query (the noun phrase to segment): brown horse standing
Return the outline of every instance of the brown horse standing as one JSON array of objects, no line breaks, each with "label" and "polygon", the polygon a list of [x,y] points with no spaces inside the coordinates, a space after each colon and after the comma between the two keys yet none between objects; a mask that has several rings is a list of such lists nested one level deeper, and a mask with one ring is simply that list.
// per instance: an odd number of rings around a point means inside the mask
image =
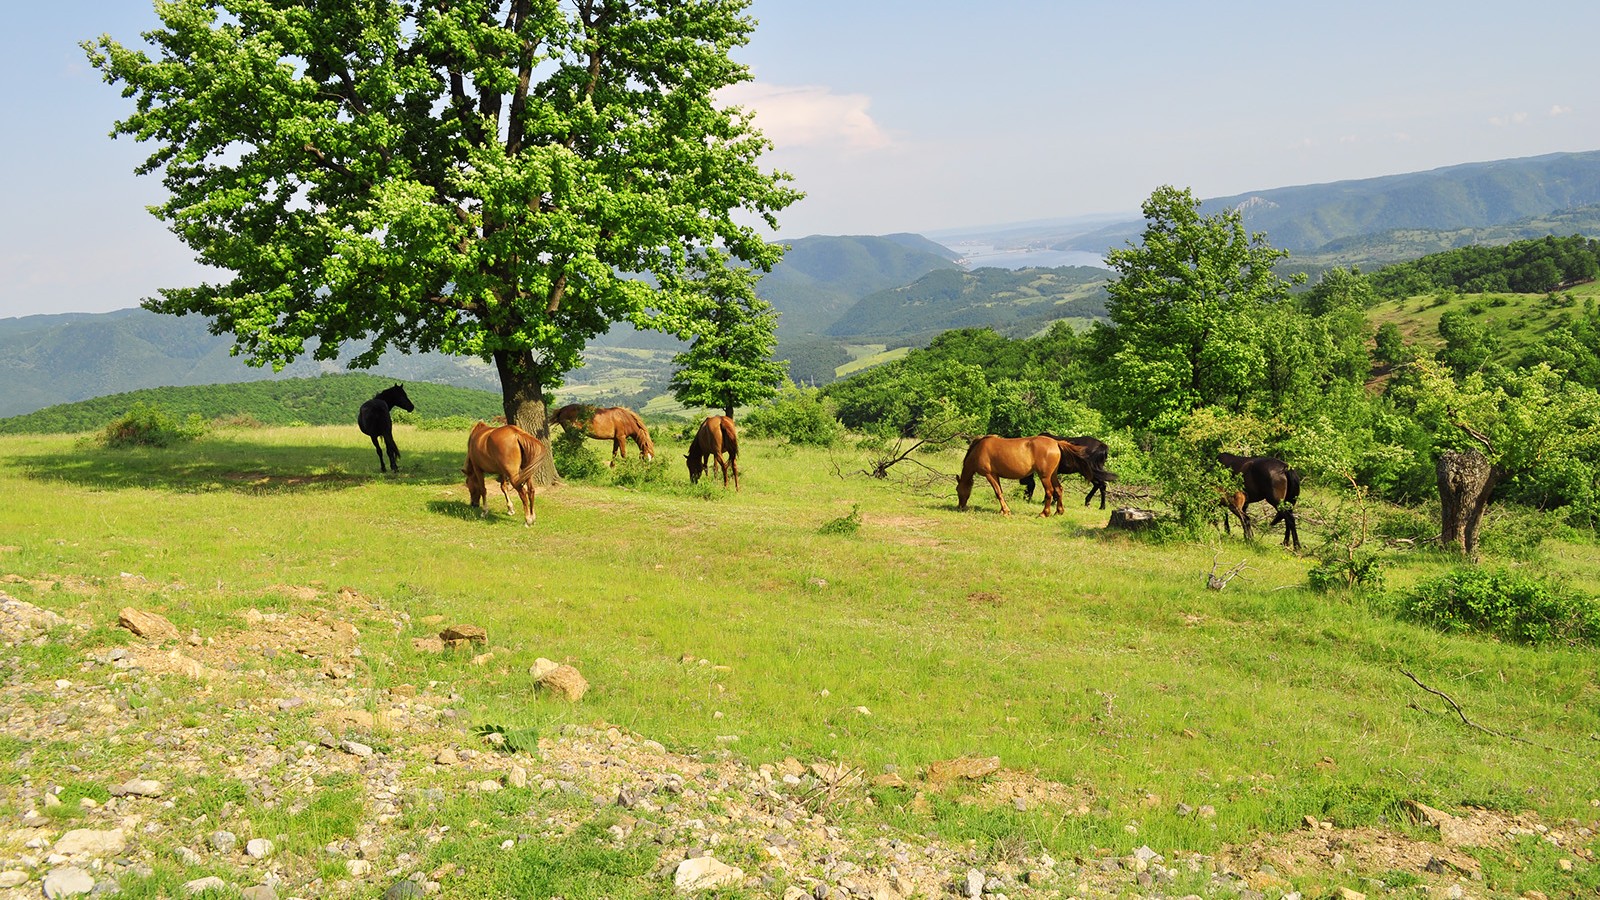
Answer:
[{"label": "brown horse standing", "polygon": [[[714,415],[706,419],[700,427],[686,456],[688,470],[691,483],[697,483],[699,478],[707,470],[707,457],[713,457],[721,470],[725,489],[731,472],[736,493],[739,489],[739,478],[737,465],[738,443],[734,421],[730,416]],[[725,450],[727,455],[726,462],[723,457]]]},{"label": "brown horse standing", "polygon": [[[1253,529],[1247,510],[1249,504],[1261,501],[1269,502],[1276,514],[1267,527],[1271,527],[1282,521],[1285,526],[1284,546],[1292,546],[1296,550],[1300,549],[1297,525],[1293,507],[1299,497],[1301,478],[1300,474],[1275,457],[1247,457],[1219,452],[1217,460],[1221,465],[1241,476],[1244,490],[1225,494],[1223,501],[1229,512],[1238,517],[1241,522],[1245,538],[1251,540]],[[1224,524],[1229,524],[1226,514]]]},{"label": "brown horse standing", "polygon": [[[1098,491],[1100,495],[1100,509],[1106,509],[1106,484],[1117,479],[1117,475],[1105,469],[1109,451],[1108,445],[1092,436],[1083,436],[1063,438],[1045,432],[1044,436],[1072,443],[1084,451],[1083,461],[1088,465],[1073,470],[1090,482],[1091,487],[1083,502],[1086,507]],[[1032,501],[1036,482],[1031,473],[1019,479],[1027,500]],[[1063,457],[1062,463],[1070,469],[1079,459],[1068,455]]]},{"label": "brown horse standing", "polygon": [[654,446],[647,429],[637,413],[624,407],[598,408],[583,404],[570,404],[557,410],[550,421],[569,429],[578,428],[590,438],[613,441],[613,456],[611,462],[612,467],[618,455],[626,459],[625,440],[631,438],[646,461],[654,460]]},{"label": "brown horse standing", "polygon": [[1045,435],[1010,439],[988,434],[972,442],[965,457],[958,485],[958,509],[965,510],[970,496],[975,475],[982,474],[988,480],[1000,504],[1002,515],[1011,515],[1000,485],[1000,478],[1019,479],[1027,475],[1037,475],[1046,492],[1042,516],[1050,516],[1052,501],[1058,514],[1064,512],[1058,469],[1064,467],[1071,471],[1085,471],[1093,468],[1082,449],[1074,444]]},{"label": "brown horse standing", "polygon": [[507,504],[508,516],[515,513],[507,483],[508,479],[521,498],[525,512],[525,526],[531,525],[535,519],[533,474],[540,457],[547,452],[543,444],[531,434],[513,425],[494,427],[479,421],[469,434],[466,466],[464,470],[472,506],[480,508],[480,513],[487,516],[485,474],[496,474]]}]

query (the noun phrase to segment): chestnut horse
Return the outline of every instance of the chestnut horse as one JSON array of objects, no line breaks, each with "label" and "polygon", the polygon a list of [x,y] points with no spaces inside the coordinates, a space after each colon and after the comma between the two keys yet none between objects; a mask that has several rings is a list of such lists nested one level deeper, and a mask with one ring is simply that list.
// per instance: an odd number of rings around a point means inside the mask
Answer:
[{"label": "chestnut horse", "polygon": [[632,438],[646,462],[654,459],[654,446],[647,429],[637,413],[624,407],[598,408],[584,404],[570,404],[557,410],[550,420],[568,429],[577,428],[591,438],[613,441],[613,456],[611,462],[612,467],[618,455],[626,459],[625,439]]},{"label": "chestnut horse", "polygon": [[[739,477],[737,465],[738,441],[734,421],[730,416],[714,415],[703,422],[691,444],[689,453],[685,456],[691,484],[695,483],[706,470],[708,456],[714,458],[721,471],[725,489],[731,470],[735,491],[739,491]],[[725,450],[727,455],[726,462],[723,457]]]},{"label": "chestnut horse", "polygon": [[390,469],[398,472],[398,458],[400,454],[393,438],[390,408],[397,407],[411,412],[416,409],[400,384],[395,384],[362,404],[358,411],[358,426],[362,433],[370,437],[379,459],[381,472],[387,471],[384,467],[385,448],[379,446],[380,436],[386,446]]},{"label": "chestnut horse", "polygon": [[[1219,452],[1217,459],[1218,463],[1241,476],[1244,490],[1224,494],[1223,504],[1231,514],[1240,519],[1246,540],[1251,539],[1253,531],[1247,508],[1249,504],[1262,501],[1268,502],[1275,510],[1276,514],[1267,527],[1271,527],[1282,521],[1286,527],[1283,545],[1299,550],[1300,544],[1293,506],[1297,502],[1300,490],[1301,475],[1276,457],[1249,457]],[[1228,526],[1229,521],[1225,513],[1223,525]]]},{"label": "chestnut horse", "polygon": [[487,516],[485,474],[498,474],[501,491],[506,500],[508,515],[514,515],[514,508],[507,484],[508,478],[522,500],[525,512],[525,526],[531,525],[535,519],[533,474],[540,457],[547,452],[543,444],[531,434],[513,425],[494,427],[479,421],[473,428],[467,441],[467,458],[464,470],[472,506],[479,508],[482,515]]},{"label": "chestnut horse", "polygon": [[958,509],[965,511],[970,496],[975,474],[982,474],[988,480],[1000,504],[1002,514],[1009,516],[1010,512],[1000,485],[1000,478],[1017,479],[1030,474],[1038,475],[1045,488],[1045,498],[1042,516],[1050,516],[1052,501],[1058,514],[1064,512],[1058,469],[1065,468],[1071,471],[1093,470],[1081,447],[1046,435],[1017,438],[1006,438],[993,435],[986,435],[973,441],[969,446],[958,482]]},{"label": "chestnut horse", "polygon": [[[1046,432],[1045,436],[1077,445],[1084,451],[1084,457],[1091,466],[1075,470],[1092,484],[1083,503],[1088,506],[1097,491],[1100,495],[1100,509],[1106,509],[1106,484],[1117,479],[1117,474],[1105,470],[1109,449],[1107,444],[1091,436],[1061,438]],[[1035,488],[1034,476],[1030,473],[1019,480],[1027,500],[1032,501]],[[1075,458],[1063,457],[1063,463],[1070,466]]]}]

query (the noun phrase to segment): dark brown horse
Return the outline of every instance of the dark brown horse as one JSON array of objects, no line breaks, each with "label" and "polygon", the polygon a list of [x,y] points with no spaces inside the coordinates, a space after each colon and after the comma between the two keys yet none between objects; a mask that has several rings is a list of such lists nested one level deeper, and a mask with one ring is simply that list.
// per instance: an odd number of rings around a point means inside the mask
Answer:
[{"label": "dark brown horse", "polygon": [[646,427],[637,413],[624,407],[598,408],[583,404],[570,404],[557,410],[550,421],[568,429],[577,428],[589,437],[613,442],[613,456],[610,464],[614,466],[618,455],[626,459],[625,440],[632,438],[646,462],[654,459],[654,446]]},{"label": "dark brown horse", "polygon": [[385,448],[378,445],[381,437],[386,447],[390,468],[398,472],[398,458],[400,454],[393,438],[391,408],[397,407],[410,412],[416,409],[399,383],[379,393],[361,405],[358,412],[358,426],[362,432],[370,437],[379,459],[381,472],[387,471],[384,467]]},{"label": "dark brown horse", "polygon": [[473,428],[467,441],[467,458],[464,470],[472,506],[480,509],[480,513],[487,516],[485,474],[498,474],[501,489],[507,504],[508,515],[514,515],[514,508],[507,482],[515,488],[523,503],[525,512],[525,526],[531,525],[535,519],[533,474],[540,457],[547,452],[543,444],[531,434],[513,425],[494,427],[479,421]]},{"label": "dark brown horse", "polygon": [[[1063,438],[1046,433],[1045,436],[1074,444],[1084,450],[1084,457],[1091,466],[1075,470],[1091,483],[1091,487],[1083,503],[1088,506],[1097,491],[1101,494],[1100,509],[1106,509],[1106,484],[1117,479],[1117,475],[1105,469],[1109,448],[1105,443],[1091,436],[1083,436]],[[1030,473],[1019,480],[1026,498],[1031,501],[1035,488],[1034,476]],[[1068,462],[1076,458],[1064,457],[1063,461]]]},{"label": "dark brown horse", "polygon": [[[1253,531],[1247,508],[1250,504],[1265,501],[1275,509],[1275,515],[1267,527],[1273,527],[1281,521],[1285,524],[1284,546],[1292,546],[1296,550],[1301,549],[1293,506],[1299,498],[1301,478],[1300,474],[1275,457],[1250,457],[1224,453],[1218,453],[1218,463],[1241,476],[1244,490],[1224,494],[1223,502],[1228,511],[1240,519],[1246,540],[1252,539]],[[1229,523],[1225,514],[1224,525]]]},{"label": "dark brown horse", "polygon": [[1082,449],[1072,443],[1045,435],[1017,438],[1010,438],[988,435],[973,441],[969,446],[958,482],[958,508],[965,511],[970,496],[975,475],[982,474],[993,488],[1003,515],[1010,515],[1009,507],[1004,498],[999,479],[1019,479],[1026,475],[1038,475],[1045,487],[1045,498],[1042,516],[1050,516],[1052,501],[1058,514],[1064,511],[1058,470],[1081,471],[1090,466]]},{"label": "dark brown horse", "polygon": [[714,415],[706,419],[700,427],[685,458],[691,483],[696,483],[707,468],[707,457],[714,458],[721,471],[725,489],[731,472],[735,489],[739,491],[739,477],[737,465],[738,442],[734,419],[721,415]]}]

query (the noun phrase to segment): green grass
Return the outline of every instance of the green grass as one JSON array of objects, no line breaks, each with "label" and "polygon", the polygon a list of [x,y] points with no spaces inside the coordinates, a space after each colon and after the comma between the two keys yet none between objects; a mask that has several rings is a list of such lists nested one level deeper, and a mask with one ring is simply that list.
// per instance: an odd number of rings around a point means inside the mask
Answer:
[{"label": "green grass", "polygon": [[1561,292],[1574,298],[1574,305],[1552,304],[1546,294],[1515,294],[1459,295],[1441,304],[1432,294],[1379,303],[1370,310],[1369,317],[1374,327],[1393,322],[1416,348],[1430,353],[1444,346],[1438,331],[1439,318],[1446,312],[1458,309],[1476,309],[1473,319],[1483,323],[1498,342],[1502,356],[1516,357],[1537,339],[1553,330],[1567,317],[1582,317],[1584,300],[1589,297],[1600,297],[1600,282],[1592,282]]},{"label": "green grass", "polygon": [[[1091,815],[976,807],[935,794],[933,819],[911,812],[911,792],[884,789],[871,816],[959,840],[1036,842],[1063,859],[1090,847],[1210,850],[1292,828],[1308,813],[1346,825],[1396,825],[1401,799],[1446,807],[1474,801],[1588,820],[1600,788],[1593,759],[1600,709],[1592,648],[1524,647],[1439,633],[1392,619],[1382,601],[1307,590],[1308,560],[1281,551],[1273,533],[1252,545],[1219,535],[1196,544],[1148,544],[1103,531],[1104,512],[1071,506],[1062,518],[1004,517],[982,489],[965,515],[955,510],[954,483],[925,487],[832,474],[862,467],[824,451],[747,441],[740,458],[743,492],[690,491],[681,464],[638,489],[580,482],[539,490],[534,528],[493,501],[485,519],[467,509],[459,435],[398,428],[403,470],[379,476],[369,445],[351,426],[217,432],[181,449],[116,451],[81,446],[70,436],[0,436],[0,572],[26,579],[0,588],[86,624],[106,626],[129,601],[124,573],[143,579],[139,602],[207,635],[231,627],[237,610],[289,608],[280,586],[349,587],[413,618],[435,615],[486,626],[497,657],[489,668],[411,648],[423,628],[362,635],[374,684],[443,682],[440,693],[458,692],[468,721],[555,734],[563,724],[615,723],[685,752],[713,751],[726,734],[751,762],[837,758],[876,773],[891,763],[904,773],[961,754],[1000,756],[1004,766],[1075,787],[1091,800]],[[477,860],[472,879],[486,896],[532,891],[589,897],[575,872],[612,872],[593,895],[633,896],[641,851],[573,839]],[[592,685],[576,706],[533,692],[525,671],[538,656],[573,663]],[[328,785],[308,847],[347,831],[360,785]],[[1600,584],[1600,560],[1590,547],[1554,545],[1541,564],[1585,585]],[[29,646],[9,663],[75,679],[78,654]],[[1401,666],[1452,697],[1474,722],[1564,753],[1464,728],[1455,713],[1400,675]],[[188,728],[211,719],[210,706],[185,697],[140,699]],[[1400,586],[1449,568],[1447,556],[1398,556],[1389,583]],[[1203,588],[1216,552],[1251,566],[1222,593]],[[37,779],[69,758],[70,747],[36,743],[28,771]],[[260,833],[297,833],[312,821],[261,810]],[[206,803],[244,802],[225,778],[194,785]],[[818,531],[859,508],[860,528],[846,539]],[[1213,821],[1175,815],[1175,803],[1217,808]],[[529,883],[526,863],[549,867],[551,882]],[[953,451],[925,461],[949,473],[960,463]],[[661,458],[677,463],[682,449],[658,440]],[[77,592],[36,587],[33,582],[86,584]],[[291,717],[273,720],[280,731],[306,727]]]},{"label": "green grass", "polygon": [[885,345],[846,345],[847,351],[851,352],[854,358],[850,362],[835,368],[835,375],[842,379],[856,372],[905,357],[912,348],[908,346],[885,349]]}]

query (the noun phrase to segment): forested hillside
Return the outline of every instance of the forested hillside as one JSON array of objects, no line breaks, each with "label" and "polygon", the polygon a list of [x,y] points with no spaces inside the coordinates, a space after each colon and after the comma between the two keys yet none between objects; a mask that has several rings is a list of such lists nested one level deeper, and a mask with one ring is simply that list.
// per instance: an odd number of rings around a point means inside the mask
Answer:
[{"label": "forested hillside", "polygon": [[[145,389],[108,395],[74,403],[58,405],[27,414],[0,419],[0,433],[70,433],[97,430],[140,404],[158,407],[181,418],[193,413],[204,420],[231,419],[269,425],[307,424],[316,425],[355,424],[360,405],[395,382],[388,379],[361,373],[268,381]],[[457,416],[485,420],[501,414],[501,402],[498,393],[419,382],[408,382],[405,387],[417,410],[409,415],[422,420]]]},{"label": "forested hillside", "polygon": [[780,341],[806,334],[839,334],[833,327],[840,316],[867,294],[904,285],[934,270],[958,271],[952,251],[916,235],[883,236],[811,236],[791,242],[781,264],[759,282],[756,292],[780,313],[778,330]]},{"label": "forested hillside", "polygon": [[951,329],[989,326],[1006,334],[1035,332],[1053,321],[1068,319],[1082,324],[1104,316],[1106,269],[1085,267],[1015,269],[983,268],[968,272],[952,269],[934,271],[905,286],[877,292],[861,299],[828,328],[829,334],[861,340],[893,338],[898,342],[921,343],[937,333]]}]

